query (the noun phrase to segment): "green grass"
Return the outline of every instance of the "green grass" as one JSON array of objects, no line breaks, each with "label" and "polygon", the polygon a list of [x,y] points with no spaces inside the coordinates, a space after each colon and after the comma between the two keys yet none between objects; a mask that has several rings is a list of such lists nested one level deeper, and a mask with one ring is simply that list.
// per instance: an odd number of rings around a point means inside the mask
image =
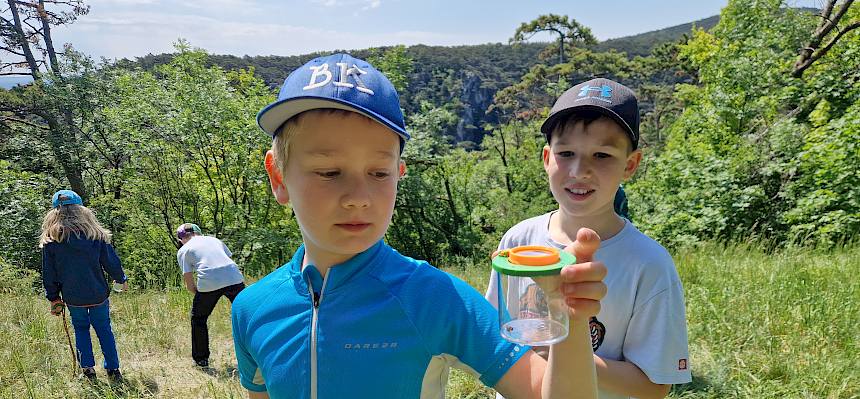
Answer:
[{"label": "green grass", "polygon": [[[685,288],[693,383],[675,387],[671,396],[681,398],[860,398],[860,354],[857,347],[860,334],[860,250],[859,246],[836,250],[787,249],[772,253],[742,245],[725,246],[709,245],[700,248],[680,251],[674,255]],[[193,368],[190,356],[190,328],[188,316],[191,296],[183,291],[123,293],[112,298],[112,315],[123,368],[129,383],[121,387],[111,387],[99,369],[101,383],[93,385],[72,377],[70,356],[61,319],[48,315],[48,303],[37,295],[6,290],[0,297],[5,305],[0,310],[0,398],[237,398],[246,397],[235,376],[227,301],[220,303],[210,319],[214,372],[207,374]],[[450,377],[448,393],[451,398],[493,398],[493,391],[481,386],[473,377],[457,371]],[[482,292],[486,287],[488,264],[459,258],[445,269],[462,277]]]},{"label": "green grass", "polygon": [[674,396],[688,398],[857,398],[860,393],[860,353],[857,346],[860,333],[860,251],[858,247],[834,251],[818,251],[790,249],[771,254],[743,246],[725,247],[713,245],[696,250],[683,251],[675,255],[686,296],[688,326],[694,382],[675,388]]}]

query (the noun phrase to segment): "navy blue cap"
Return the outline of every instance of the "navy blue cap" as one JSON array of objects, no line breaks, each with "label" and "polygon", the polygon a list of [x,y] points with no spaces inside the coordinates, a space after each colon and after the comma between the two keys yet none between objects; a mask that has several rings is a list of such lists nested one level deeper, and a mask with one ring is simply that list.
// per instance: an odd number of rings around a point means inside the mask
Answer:
[{"label": "navy blue cap", "polygon": [[555,128],[558,122],[563,120],[566,116],[581,110],[591,110],[599,112],[616,121],[625,131],[631,140],[633,150],[637,149],[640,135],[639,130],[640,118],[637,98],[633,91],[620,83],[604,78],[597,78],[579,84],[565,91],[557,100],[553,106],[548,117],[542,125],[541,130],[547,137]]},{"label": "navy blue cap", "polygon": [[71,190],[60,190],[53,194],[52,199],[52,205],[54,209],[62,205],[71,205],[73,204],[82,205],[82,198],[75,192]]},{"label": "navy blue cap", "polygon": [[257,115],[257,124],[274,138],[283,124],[291,118],[302,112],[315,109],[340,109],[355,112],[376,120],[398,134],[403,142],[411,138],[406,130],[398,94],[389,80],[380,72],[367,62],[342,53],[315,58],[293,72],[286,78],[276,101],[263,108]]}]

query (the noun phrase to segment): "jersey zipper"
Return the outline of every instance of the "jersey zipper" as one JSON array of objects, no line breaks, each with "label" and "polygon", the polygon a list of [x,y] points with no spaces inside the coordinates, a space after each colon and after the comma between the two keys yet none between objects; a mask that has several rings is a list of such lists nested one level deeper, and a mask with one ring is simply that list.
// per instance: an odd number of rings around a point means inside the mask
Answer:
[{"label": "jersey zipper", "polygon": [[320,292],[318,296],[314,293],[312,285],[308,281],[308,287],[312,302],[312,309],[313,313],[312,317],[311,334],[311,368],[310,395],[311,399],[317,399],[317,386],[318,382],[317,377],[317,337],[318,311],[319,305],[322,299],[327,281],[328,273],[326,275],[323,279],[323,283]]}]

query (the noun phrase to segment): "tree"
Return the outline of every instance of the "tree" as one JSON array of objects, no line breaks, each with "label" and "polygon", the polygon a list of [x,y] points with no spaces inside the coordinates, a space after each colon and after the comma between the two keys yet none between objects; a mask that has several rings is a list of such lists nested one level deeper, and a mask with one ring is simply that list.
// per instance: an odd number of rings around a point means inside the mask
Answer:
[{"label": "tree", "polygon": [[[860,16],[855,20],[851,21],[839,28],[839,24],[845,16],[854,1],[852,0],[845,0],[839,5],[835,15],[833,11],[836,6],[837,0],[828,0],[820,13],[821,20],[818,25],[809,41],[801,50],[792,72],[792,76],[798,78],[802,76],[804,71],[824,55],[846,34],[850,31],[855,29],[860,28]],[[820,45],[828,35],[830,37],[826,44]],[[835,30],[837,32],[833,35],[829,35]]]},{"label": "tree", "polygon": [[413,59],[406,52],[406,48],[403,44],[389,48],[380,55],[368,57],[368,62],[373,65],[387,77],[398,92],[402,92],[407,88],[409,77],[413,69]]},{"label": "tree", "polygon": [[567,17],[554,14],[549,14],[540,16],[531,22],[523,23],[518,27],[513,36],[509,41],[511,44],[525,42],[539,32],[551,32],[558,35],[559,39],[558,43],[559,49],[559,63],[565,63],[565,51],[564,46],[566,41],[572,47],[578,45],[592,45],[597,43],[596,39],[592,34],[590,29]]},{"label": "tree", "polygon": [[[86,199],[89,194],[83,178],[83,167],[76,151],[79,146],[74,124],[72,105],[61,101],[64,96],[47,95],[46,91],[63,89],[65,81],[58,52],[55,48],[51,32],[52,26],[70,24],[79,16],[87,14],[90,8],[81,0],[6,0],[7,5],[0,14],[0,55],[5,56],[0,62],[0,75],[20,75],[31,76],[34,80],[34,86],[21,94],[30,96],[30,100],[25,102],[26,106],[12,109],[5,107],[0,108],[6,122],[38,126],[45,130],[57,163],[61,166],[72,189]],[[60,11],[48,10],[47,5],[58,6]]]}]

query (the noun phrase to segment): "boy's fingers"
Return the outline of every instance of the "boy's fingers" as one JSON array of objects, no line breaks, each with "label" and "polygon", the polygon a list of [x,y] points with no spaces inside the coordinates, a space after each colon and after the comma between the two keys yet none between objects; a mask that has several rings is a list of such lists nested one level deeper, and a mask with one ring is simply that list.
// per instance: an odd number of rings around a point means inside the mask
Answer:
[{"label": "boy's fingers", "polygon": [[596,232],[588,228],[582,228],[578,230],[576,237],[576,241],[571,245],[565,248],[565,251],[575,254],[577,264],[591,261],[600,244],[600,237]]},{"label": "boy's fingers", "polygon": [[561,288],[564,295],[568,299],[577,299],[600,300],[607,294],[607,286],[602,282],[580,282],[578,283],[572,283],[562,284]]},{"label": "boy's fingers", "polygon": [[599,313],[601,308],[601,301],[577,298],[564,298],[570,310],[571,316],[575,319],[580,319],[584,320]]},{"label": "boy's fingers", "polygon": [[585,263],[579,263],[572,265],[568,265],[563,268],[560,275],[562,283],[573,283],[593,281],[594,282],[602,282],[607,273],[606,266],[601,262],[589,262]]},{"label": "boy's fingers", "polygon": [[499,250],[495,250],[495,252],[494,250],[490,256],[491,259],[496,257],[501,251]]}]

